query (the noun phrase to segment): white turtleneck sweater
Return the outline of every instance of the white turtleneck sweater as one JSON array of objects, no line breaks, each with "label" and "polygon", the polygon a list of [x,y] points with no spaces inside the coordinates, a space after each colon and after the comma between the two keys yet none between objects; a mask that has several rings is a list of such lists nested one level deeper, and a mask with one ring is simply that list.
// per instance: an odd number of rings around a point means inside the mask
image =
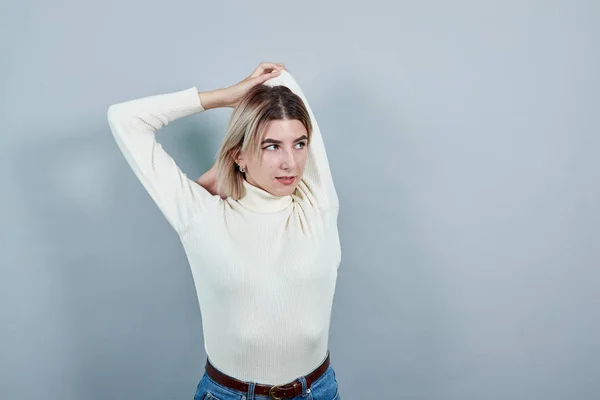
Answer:
[{"label": "white turtleneck sweater", "polygon": [[175,162],[155,139],[156,131],[176,119],[204,111],[196,87],[171,93],[149,96],[112,105],[108,110],[108,122],[120,150],[135,174],[180,238],[191,268],[202,318],[205,351],[212,364],[221,371],[240,380],[269,384],[282,384],[309,373],[323,361],[327,354],[331,311],[341,253],[337,224],[339,205],[321,133],[308,102],[296,81],[286,70],[279,76],[266,81],[266,85],[285,85],[301,97],[310,114],[313,130],[304,172],[294,193],[287,196],[276,196],[244,181],[247,195],[238,201],[213,195],[183,173]]}]

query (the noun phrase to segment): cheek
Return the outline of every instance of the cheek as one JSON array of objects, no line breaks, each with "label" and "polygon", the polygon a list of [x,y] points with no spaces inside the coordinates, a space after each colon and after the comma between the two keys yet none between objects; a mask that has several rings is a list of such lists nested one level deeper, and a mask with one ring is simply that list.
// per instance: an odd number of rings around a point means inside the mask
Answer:
[{"label": "cheek", "polygon": [[262,168],[267,169],[271,169],[276,168],[280,161],[277,156],[278,155],[272,154],[265,154],[262,159],[262,165],[261,163]]},{"label": "cheek", "polygon": [[255,165],[261,175],[272,175],[274,171],[278,170],[279,163],[276,157],[267,155],[264,155],[260,164]]},{"label": "cheek", "polygon": [[305,164],[307,159],[308,153],[309,152],[304,152],[301,157],[299,157],[298,161],[303,167]]}]

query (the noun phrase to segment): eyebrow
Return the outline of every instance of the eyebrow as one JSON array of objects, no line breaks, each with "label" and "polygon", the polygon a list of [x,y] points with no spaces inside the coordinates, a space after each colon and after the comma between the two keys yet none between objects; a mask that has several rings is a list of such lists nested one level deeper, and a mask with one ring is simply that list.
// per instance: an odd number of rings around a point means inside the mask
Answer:
[{"label": "eyebrow", "polygon": [[[266,139],[260,144],[272,143],[279,144],[283,143],[282,141],[274,139],[272,139],[268,138],[270,139]],[[298,142],[304,139],[308,139],[306,135],[303,135],[295,140],[294,143]]]}]

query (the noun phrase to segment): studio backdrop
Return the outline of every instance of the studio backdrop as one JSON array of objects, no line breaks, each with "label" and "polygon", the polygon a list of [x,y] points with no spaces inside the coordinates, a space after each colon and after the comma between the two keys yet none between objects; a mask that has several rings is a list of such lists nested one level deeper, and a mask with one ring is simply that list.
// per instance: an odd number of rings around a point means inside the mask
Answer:
[{"label": "studio backdrop", "polygon": [[[201,318],[189,266],[179,239],[128,166],[112,136],[106,117],[109,105],[131,99],[190,88],[207,91],[238,83],[264,61],[284,63],[305,91],[320,125],[340,201],[339,230],[342,253],[332,313],[329,345],[342,399],[563,400],[596,398],[600,379],[600,269],[600,187],[599,138],[600,4],[595,1],[326,1],[283,2],[114,0],[94,2],[32,0],[27,2],[4,1],[0,7],[0,115],[3,125],[0,152],[0,398],[8,400],[155,399],[191,399],[205,364]],[[161,129],[156,137],[189,178],[196,179],[212,166],[232,110],[216,109],[181,119]]]}]

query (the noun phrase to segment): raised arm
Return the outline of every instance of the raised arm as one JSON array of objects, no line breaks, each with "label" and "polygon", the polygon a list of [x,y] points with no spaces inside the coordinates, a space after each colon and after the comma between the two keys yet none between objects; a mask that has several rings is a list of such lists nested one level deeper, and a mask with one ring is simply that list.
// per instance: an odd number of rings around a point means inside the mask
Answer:
[{"label": "raised arm", "polygon": [[173,228],[180,234],[189,222],[204,211],[210,203],[218,201],[218,196],[213,196],[201,186],[188,178],[169,155],[155,139],[156,132],[164,126],[177,119],[206,110],[215,106],[213,92],[199,93],[195,87],[181,91],[145,97],[111,105],[108,110],[107,116],[110,128],[119,148],[135,174]]},{"label": "raised arm", "polygon": [[300,97],[303,101],[309,113],[313,129],[311,140],[308,150],[308,155],[303,176],[301,181],[308,187],[308,191],[312,194],[318,203],[325,208],[334,207],[339,207],[339,201],[333,180],[323,139],[320,130],[313,112],[304,94],[296,80],[287,70],[283,70],[279,76],[268,80],[265,84],[270,86],[283,85],[287,87]]},{"label": "raised arm", "polygon": [[212,108],[223,107],[234,107],[241,97],[252,87],[278,75],[283,65],[271,63],[261,63],[250,75],[240,82],[228,87],[207,92],[200,92],[194,87],[181,91],[145,97],[111,105],[107,114],[109,124],[114,137],[121,151],[135,174],[173,228],[180,234],[196,216],[201,215],[210,205],[221,201],[220,195],[212,194],[202,186],[189,178],[180,169],[175,162],[155,139],[156,132],[164,126],[177,119]]}]

